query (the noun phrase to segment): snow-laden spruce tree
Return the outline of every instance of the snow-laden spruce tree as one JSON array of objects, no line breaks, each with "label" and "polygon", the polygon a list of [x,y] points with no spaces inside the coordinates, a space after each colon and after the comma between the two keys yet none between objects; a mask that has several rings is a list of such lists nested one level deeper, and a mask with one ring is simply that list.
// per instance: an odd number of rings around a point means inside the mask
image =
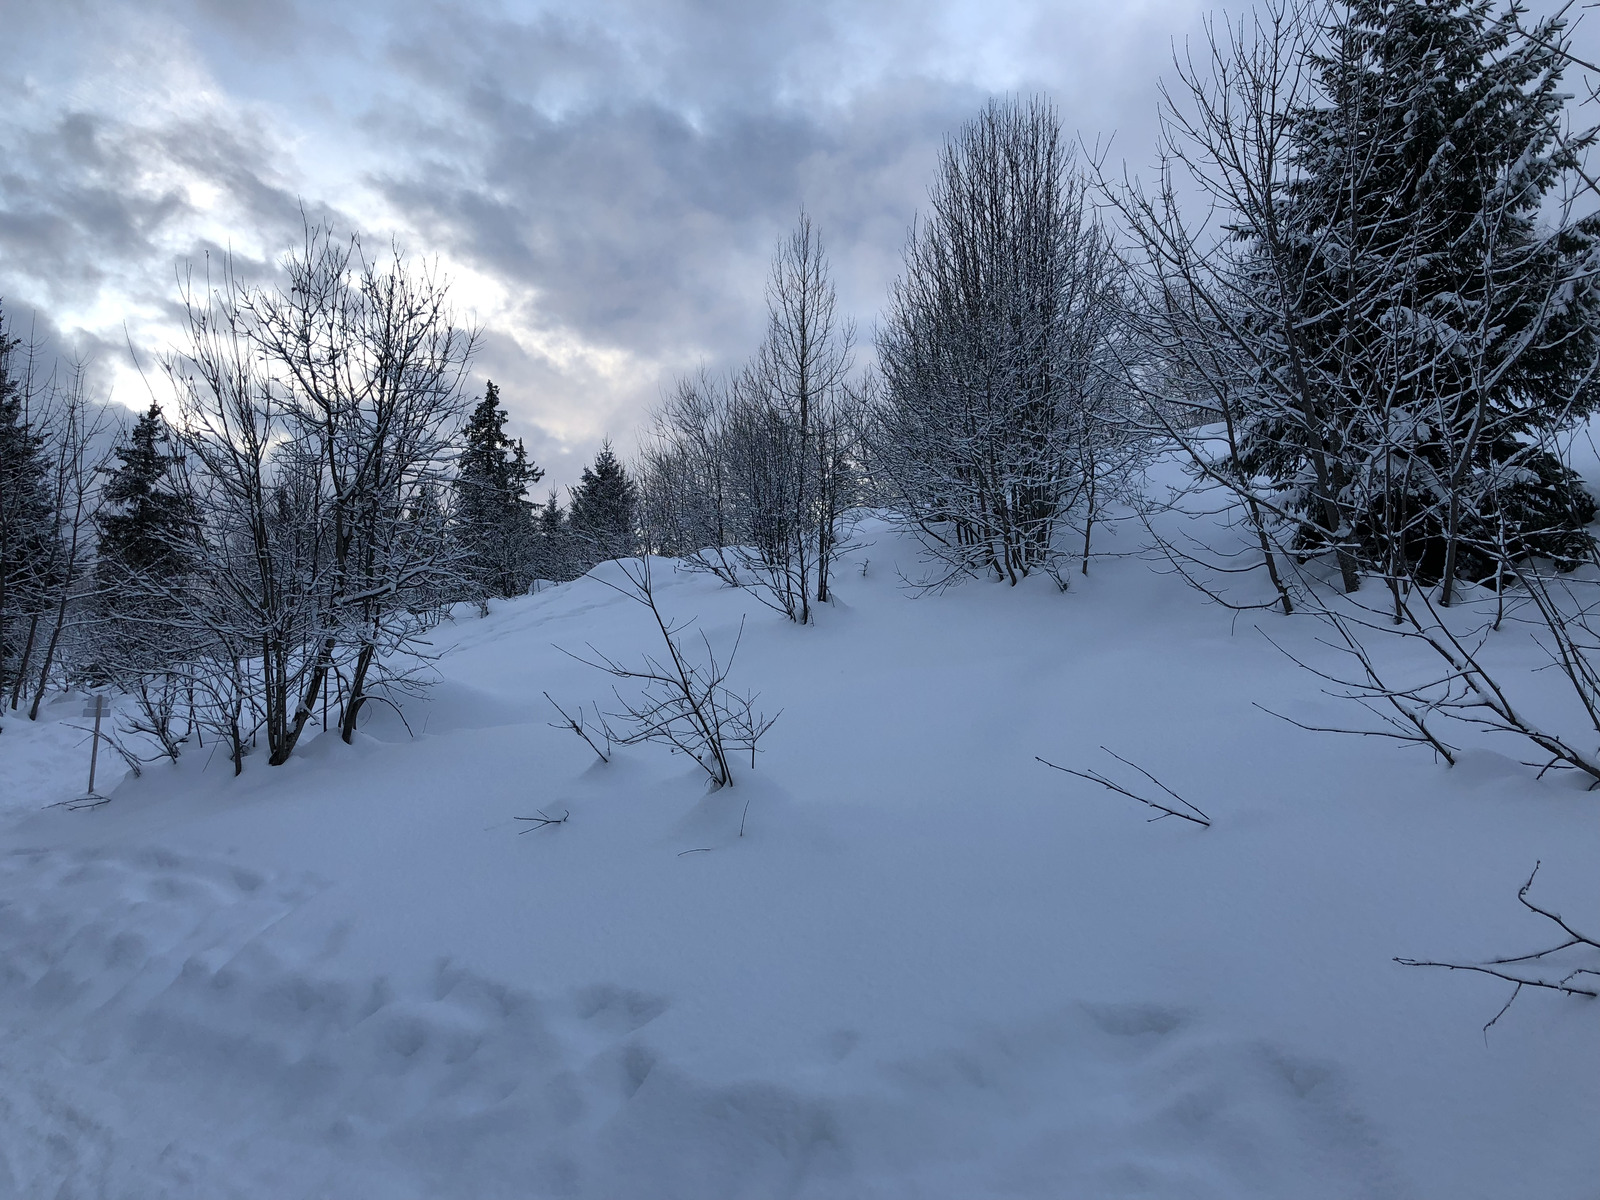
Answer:
[{"label": "snow-laden spruce tree", "polygon": [[[1258,537],[1267,566],[1280,551],[1296,559],[1331,551],[1346,591],[1355,591],[1365,570],[1385,577],[1398,607],[1413,579],[1439,583],[1446,604],[1458,573],[1494,577],[1508,560],[1546,554],[1568,564],[1587,553],[1590,501],[1551,448],[1594,404],[1593,375],[1599,350],[1596,218],[1579,216],[1572,203],[1589,137],[1567,134],[1560,83],[1565,35],[1558,20],[1521,33],[1514,8],[1496,16],[1488,3],[1451,0],[1363,0],[1355,5],[1272,3],[1234,25],[1215,27],[1204,57],[1184,59],[1165,110],[1158,183],[1111,188],[1142,268],[1128,323],[1165,364],[1161,372],[1129,377],[1205,485],[1231,491]],[[1210,214],[1186,211],[1181,192],[1201,194]],[[1174,397],[1188,416],[1172,421]]]},{"label": "snow-laden spruce tree", "polygon": [[[1600,219],[1573,215],[1569,195],[1587,138],[1565,139],[1560,20],[1520,33],[1515,8],[1496,13],[1488,0],[1359,0],[1321,13],[1302,59],[1311,87],[1287,106],[1286,170],[1275,186],[1276,222],[1246,222],[1268,288],[1286,308],[1293,336],[1262,338],[1262,369],[1287,377],[1303,374],[1317,429],[1309,428],[1304,407],[1269,401],[1248,411],[1240,441],[1246,470],[1268,474],[1283,490],[1290,511],[1305,512],[1317,502],[1311,458],[1320,444],[1339,462],[1341,521],[1364,561],[1441,585],[1446,605],[1458,572],[1480,580],[1495,575],[1497,547],[1572,562],[1587,556],[1594,503],[1549,447],[1552,436],[1592,410],[1598,394],[1591,385],[1600,347]],[[1317,524],[1304,524],[1296,542],[1311,549],[1329,541]]]},{"label": "snow-laden spruce tree", "polygon": [[452,530],[464,553],[465,567],[473,581],[473,597],[485,610],[488,596],[509,597],[525,593],[534,576],[534,544],[536,533],[532,503],[525,498],[529,487],[543,478],[544,471],[529,461],[523,443],[505,435],[508,413],[500,406],[498,387],[490,380],[483,398],[470,413],[462,433],[463,446],[453,484]]},{"label": "snow-laden spruce tree", "polygon": [[873,474],[889,488],[894,509],[919,533],[946,580],[965,573],[986,573],[1011,582],[1056,562],[1060,524],[1090,498],[1097,465],[1085,444],[1116,427],[1100,419],[1117,388],[1108,345],[1119,335],[1114,304],[1120,275],[1052,106],[1037,99],[993,101],[946,144],[930,195],[930,211],[913,229],[877,340],[884,392],[872,435]]}]

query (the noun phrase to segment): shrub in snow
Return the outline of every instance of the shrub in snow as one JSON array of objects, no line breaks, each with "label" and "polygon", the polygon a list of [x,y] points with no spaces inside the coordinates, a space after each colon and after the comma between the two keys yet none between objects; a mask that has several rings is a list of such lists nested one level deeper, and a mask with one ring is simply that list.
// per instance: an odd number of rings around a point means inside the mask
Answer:
[{"label": "shrub in snow", "polygon": [[689,623],[673,623],[663,616],[655,599],[650,558],[617,562],[620,582],[596,573],[593,578],[648,608],[665,647],[664,656],[646,655],[632,666],[590,647],[591,657],[571,656],[626,683],[628,690],[613,686],[618,708],[602,715],[602,730],[608,744],[629,745],[648,742],[665,744],[696,759],[716,788],[733,784],[732,761],[736,752],[749,751],[753,767],[758,741],[776,721],[754,709],[754,694],[739,694],[726,686],[740,638],[720,661],[709,639],[702,632],[703,662],[686,651],[680,638]]}]

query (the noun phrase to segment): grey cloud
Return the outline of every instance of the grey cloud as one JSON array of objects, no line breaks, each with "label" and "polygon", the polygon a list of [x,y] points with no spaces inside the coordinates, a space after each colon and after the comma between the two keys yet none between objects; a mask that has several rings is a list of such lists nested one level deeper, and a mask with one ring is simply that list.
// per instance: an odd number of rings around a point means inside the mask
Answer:
[{"label": "grey cloud", "polygon": [[112,265],[149,254],[157,230],[187,212],[187,202],[172,189],[139,187],[141,149],[95,114],[65,113],[47,128],[29,131],[16,143],[4,145],[6,168],[0,175],[0,242],[7,273],[24,273],[43,285],[45,298],[59,303],[65,290],[103,283]]},{"label": "grey cloud", "polygon": [[71,295],[132,271],[140,274],[168,254],[163,245],[183,236],[197,214],[184,189],[163,175],[176,169],[222,192],[228,204],[248,223],[249,231],[275,241],[299,222],[297,197],[271,178],[270,155],[256,129],[224,126],[213,119],[190,118],[148,127],[86,111],[67,111],[46,124],[0,143],[7,166],[0,173],[0,278],[24,276],[40,291],[42,303],[65,304]]},{"label": "grey cloud", "polygon": [[[408,105],[387,108],[381,122],[391,131],[407,126],[427,157],[401,161],[372,180],[427,241],[495,276],[525,297],[525,321],[534,328],[566,332],[596,347],[619,347],[659,368],[626,390],[556,368],[503,339],[497,352],[485,351],[484,371],[500,381],[533,446],[554,454],[562,445],[542,429],[544,413],[590,409],[624,437],[675,371],[702,357],[714,368],[731,365],[753,350],[763,317],[763,281],[774,244],[805,205],[828,240],[845,305],[868,326],[884,292],[944,133],[976,109],[985,93],[971,85],[900,78],[857,93],[844,103],[792,104],[759,89],[714,109],[664,86],[664,76],[605,29],[549,17],[530,27],[461,29],[447,42],[424,31],[408,35],[392,52],[417,91]],[[539,65],[556,60],[571,74],[605,70],[606,96],[587,105],[554,105],[552,76]]]},{"label": "grey cloud", "polygon": [[[434,159],[378,181],[385,193],[433,243],[526,293],[535,327],[564,330],[595,346],[617,347],[664,364],[662,372],[626,395],[600,395],[621,435],[691,353],[723,367],[748,355],[760,333],[763,279],[774,242],[806,204],[829,241],[846,305],[869,322],[896,259],[943,128],[975,105],[973,94],[949,88],[921,96],[915,105],[888,95],[825,123],[780,110],[727,114],[696,129],[683,115],[656,104],[606,108],[557,120],[501,96],[476,96],[470,142],[483,148],[467,161]],[[545,364],[521,363],[509,346],[484,369],[502,382],[515,412],[518,390],[530,393],[521,410],[594,408],[597,382],[564,375]],[[530,444],[552,454],[556,446],[530,428]],[[506,374],[524,366],[526,379]]]},{"label": "grey cloud", "polygon": [[[702,358],[715,369],[743,359],[760,333],[763,281],[772,247],[804,204],[827,239],[844,305],[869,333],[943,138],[995,91],[1046,91],[1060,103],[1066,125],[1090,136],[1119,130],[1115,154],[1141,164],[1150,154],[1156,79],[1168,69],[1170,41],[1193,31],[1202,0],[1095,6],[1046,0],[763,0],[503,0],[493,5],[436,0],[320,0],[65,0],[47,5],[0,1],[0,105],[0,294],[63,313],[123,305],[172,317],[174,262],[245,243],[286,250],[298,237],[301,201],[347,227],[354,212],[393,230],[416,256],[438,251],[503,285],[513,303],[485,332],[478,373],[501,383],[517,429],[557,483],[571,482],[603,426],[624,439],[672,373]],[[219,192],[234,229],[217,233],[170,175],[199,179]],[[115,328],[96,335],[117,351]]]},{"label": "grey cloud", "polygon": [[[575,429],[627,432],[673,373],[702,357],[714,368],[741,360],[760,333],[763,276],[774,243],[806,205],[829,242],[844,303],[867,326],[881,301],[943,134],[976,109],[992,86],[970,62],[969,40],[995,36],[988,11],[900,0],[871,4],[808,0],[559,0],[491,8],[426,0],[389,4],[154,0],[148,5],[70,0],[48,21],[35,9],[21,21],[31,44],[0,51],[26,93],[0,168],[0,289],[66,311],[103,296],[172,316],[174,260],[223,251],[200,236],[202,215],[164,175],[168,167],[220,190],[244,240],[286,249],[299,229],[298,199],[332,212],[352,210],[343,188],[365,183],[388,203],[412,252],[444,251],[507,288],[517,328],[486,328],[479,373],[501,381],[520,430],[562,483],[592,446]],[[1062,85],[1041,63],[1070,35],[1048,22],[1049,4],[1000,9],[1021,14],[1037,46],[1010,46],[1005,86]],[[139,117],[138,90],[166,88],[165,54],[214,83],[224,102],[186,107],[183,94],[163,100],[178,116]],[[631,368],[619,374],[587,357],[547,353],[528,332],[624,355]],[[1119,64],[1093,64],[1093,48],[1078,48],[1063,61],[1092,63],[1070,91],[1097,97]],[[294,141],[322,173],[308,177],[280,147]]]}]

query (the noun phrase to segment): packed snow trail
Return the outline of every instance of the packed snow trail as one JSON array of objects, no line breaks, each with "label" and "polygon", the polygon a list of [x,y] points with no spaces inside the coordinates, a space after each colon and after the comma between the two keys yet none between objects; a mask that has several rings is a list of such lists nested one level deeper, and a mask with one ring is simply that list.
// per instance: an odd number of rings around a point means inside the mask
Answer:
[{"label": "packed snow trail", "polygon": [[[1254,708],[1257,702],[1315,721],[1338,710],[1264,640],[1137,559],[1110,560],[1065,596],[1046,583],[909,598],[898,583],[914,552],[880,527],[812,629],[788,627],[740,593],[662,568],[662,602],[724,645],[748,621],[734,680],[784,715],[733,789],[711,794],[682,760],[641,746],[602,766],[574,736],[550,728],[546,701],[603,699],[606,683],[552,646],[636,655],[654,635],[638,609],[590,579],[443,626],[443,682],[399,718],[377,709],[352,747],[321,735],[281,769],[251,758],[241,779],[200,751],[122,782],[102,809],[44,808],[77,793],[85,753],[68,719],[8,723],[0,747],[0,1021],[0,1197],[191,1197],[968,1198],[977,1197],[1594,1199],[1600,1020],[1577,998],[1524,997],[1486,1042],[1479,1029],[1506,996],[1495,983],[1396,967],[1393,954],[1488,956],[1539,939],[1513,898],[1535,857],[1555,907],[1574,915],[1600,904],[1594,797],[1480,750],[1453,771],[1379,743],[1300,734]],[[1137,760],[1211,812],[1213,829],[1146,821],[1137,806],[1038,766],[1032,755],[1103,768],[1102,743]],[[1306,650],[1317,629],[1279,621],[1273,636]],[[526,836],[517,818],[542,810],[571,818]]]}]

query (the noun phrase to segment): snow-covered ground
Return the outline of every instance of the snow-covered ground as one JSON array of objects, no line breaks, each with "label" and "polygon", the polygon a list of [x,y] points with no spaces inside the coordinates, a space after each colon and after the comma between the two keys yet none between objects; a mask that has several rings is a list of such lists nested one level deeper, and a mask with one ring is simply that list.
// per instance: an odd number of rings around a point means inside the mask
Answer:
[{"label": "snow-covered ground", "polygon": [[[1530,992],[1484,1037],[1508,991],[1492,979],[1396,966],[1395,954],[1474,959],[1543,946],[1548,932],[1514,897],[1540,858],[1539,896],[1577,922],[1600,925],[1600,798],[1480,749],[1453,770],[1387,742],[1301,733],[1255,703],[1316,723],[1352,719],[1255,630],[1314,654],[1314,621],[1230,614],[1137,557],[1107,558],[1063,595],[1047,579],[910,596],[915,549],[872,525],[812,628],[796,628],[712,579],[657,570],[661,606],[726,645],[748,617],[734,678],[783,715],[733,788],[709,795],[692,764],[649,746],[623,750],[606,766],[552,720],[543,690],[566,703],[606,697],[609,681],[556,650],[594,645],[624,659],[652,647],[647,613],[588,578],[441,627],[442,682],[398,718],[376,709],[353,747],[320,735],[282,769],[252,758],[241,779],[207,749],[117,785],[112,803],[88,812],[44,807],[81,791],[88,755],[76,698],[0,734],[0,1197],[340,1198],[1209,1197],[1594,1200],[1600,1189],[1600,1002]],[[1137,761],[1212,815],[1212,829],[1167,819],[1034,761],[1115,769],[1100,745]],[[571,819],[534,833],[514,818],[541,811]]]}]

